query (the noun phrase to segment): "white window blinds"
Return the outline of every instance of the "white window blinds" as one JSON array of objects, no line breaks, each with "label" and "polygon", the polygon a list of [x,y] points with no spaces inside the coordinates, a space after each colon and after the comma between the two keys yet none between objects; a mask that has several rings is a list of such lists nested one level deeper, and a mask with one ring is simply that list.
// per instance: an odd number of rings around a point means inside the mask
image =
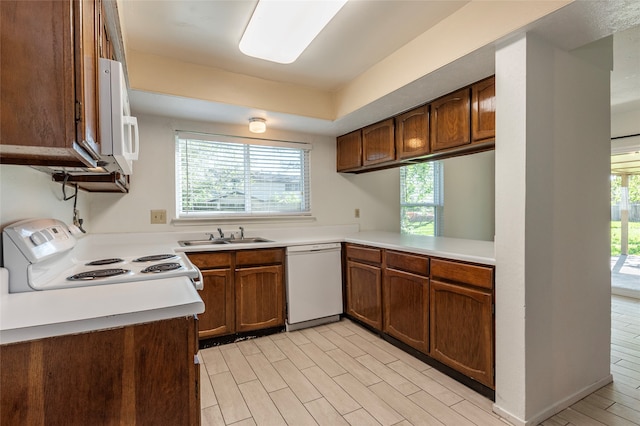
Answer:
[{"label": "white window blinds", "polygon": [[183,217],[310,215],[309,165],[310,144],[259,139],[239,138],[229,136],[180,132],[176,133],[176,165],[178,216]]}]

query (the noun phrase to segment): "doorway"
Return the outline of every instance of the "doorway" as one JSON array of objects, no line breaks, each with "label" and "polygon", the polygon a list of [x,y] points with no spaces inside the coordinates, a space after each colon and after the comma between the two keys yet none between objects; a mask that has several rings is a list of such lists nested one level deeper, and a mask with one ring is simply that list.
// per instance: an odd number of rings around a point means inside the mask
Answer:
[{"label": "doorway", "polygon": [[611,195],[611,281],[613,294],[631,297],[640,298],[640,173],[634,173],[634,163],[636,168],[640,168],[640,153],[631,152],[612,156]]}]

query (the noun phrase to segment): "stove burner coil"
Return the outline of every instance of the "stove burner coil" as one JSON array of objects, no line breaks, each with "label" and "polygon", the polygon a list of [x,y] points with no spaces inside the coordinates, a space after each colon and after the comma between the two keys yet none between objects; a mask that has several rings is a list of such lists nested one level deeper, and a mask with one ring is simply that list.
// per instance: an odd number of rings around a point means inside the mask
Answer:
[{"label": "stove burner coil", "polygon": [[177,257],[175,254],[159,254],[157,255],[153,255],[141,257],[133,260],[133,262],[150,262],[164,260],[171,259]]},{"label": "stove burner coil", "polygon": [[182,266],[178,263],[173,262],[171,263],[165,263],[153,265],[141,270],[142,273],[159,273],[173,270],[180,269]]},{"label": "stove burner coil", "polygon": [[131,271],[129,270],[118,268],[113,268],[111,269],[104,269],[88,271],[73,275],[67,278],[67,280],[74,281],[85,281],[116,276],[128,273]]},{"label": "stove burner coil", "polygon": [[106,265],[123,262],[124,260],[120,258],[106,258],[108,259],[103,259],[92,261],[88,263],[85,264],[85,266],[97,266]]}]

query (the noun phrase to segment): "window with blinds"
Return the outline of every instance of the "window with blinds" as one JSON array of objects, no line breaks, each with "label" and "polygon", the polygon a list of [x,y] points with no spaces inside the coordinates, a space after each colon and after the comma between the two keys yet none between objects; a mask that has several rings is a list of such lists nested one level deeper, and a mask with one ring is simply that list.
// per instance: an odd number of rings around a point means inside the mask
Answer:
[{"label": "window with blinds", "polygon": [[310,215],[309,160],[311,144],[235,137],[230,136],[176,132],[176,165],[178,216],[182,218],[191,217],[252,216]]}]

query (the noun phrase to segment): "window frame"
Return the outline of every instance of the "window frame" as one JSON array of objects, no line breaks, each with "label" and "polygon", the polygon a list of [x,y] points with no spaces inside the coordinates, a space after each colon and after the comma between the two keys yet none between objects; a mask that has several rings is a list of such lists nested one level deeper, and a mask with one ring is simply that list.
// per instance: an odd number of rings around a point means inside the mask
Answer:
[{"label": "window frame", "polygon": [[[403,208],[412,207],[433,207],[434,211],[434,236],[441,236],[443,227],[444,195],[444,163],[441,161],[431,161],[429,162],[413,164],[400,167],[400,201],[399,205],[400,211],[400,233],[404,235],[423,235],[406,232],[403,226]],[[405,176],[406,168],[422,165],[427,163],[433,165],[434,193],[433,202],[421,203],[411,203],[403,202],[404,192],[403,187]]]},{"label": "window frame", "polygon": [[[220,221],[231,222],[235,220],[249,221],[254,220],[262,221],[267,220],[282,220],[307,219],[312,218],[311,195],[311,158],[312,144],[303,142],[288,141],[247,137],[190,131],[175,130],[175,158],[174,162],[175,182],[176,218],[173,222]],[[240,212],[207,210],[203,211],[184,211],[182,203],[182,178],[183,180],[180,146],[181,140],[187,140],[208,141],[216,143],[227,143],[280,148],[290,148],[300,150],[303,156],[302,165],[303,179],[300,183],[303,187],[303,202],[308,207],[304,210],[279,212],[267,212],[261,211],[253,213],[245,210]],[[247,162],[246,156],[243,161]],[[306,188],[306,196],[304,193]]]}]

